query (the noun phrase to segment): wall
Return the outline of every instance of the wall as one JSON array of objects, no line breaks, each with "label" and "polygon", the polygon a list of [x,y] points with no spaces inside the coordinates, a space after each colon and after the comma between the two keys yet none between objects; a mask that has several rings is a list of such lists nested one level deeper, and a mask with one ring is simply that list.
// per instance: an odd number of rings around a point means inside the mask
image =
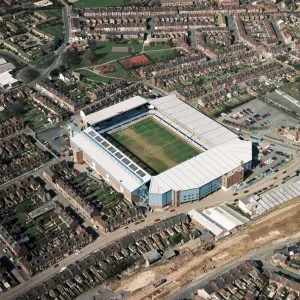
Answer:
[{"label": "wall", "polygon": [[185,190],[180,192],[180,203],[183,203],[199,199],[199,188],[197,188],[195,189]]},{"label": "wall", "polygon": [[252,160],[248,162],[247,162],[244,167],[245,171],[250,170],[252,166]]},{"label": "wall", "polygon": [[155,194],[149,193],[149,206],[152,208],[160,208],[164,207],[168,205],[172,205],[173,195],[173,191],[171,190],[161,195],[159,194]]},{"label": "wall", "polygon": [[[180,191],[180,195],[179,197],[180,203],[184,203],[192,201],[201,199],[214,192],[221,188],[222,182],[222,177],[220,177],[205,185],[198,188],[187,190]],[[164,194],[159,194],[149,193],[149,206],[153,208],[159,208],[164,207],[168,205],[172,205],[174,191],[172,190]]]}]

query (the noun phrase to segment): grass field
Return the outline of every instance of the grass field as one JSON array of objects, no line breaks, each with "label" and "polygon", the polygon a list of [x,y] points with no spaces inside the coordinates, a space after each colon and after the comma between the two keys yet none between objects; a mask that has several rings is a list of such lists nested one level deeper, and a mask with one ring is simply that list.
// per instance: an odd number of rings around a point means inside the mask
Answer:
[{"label": "grass field", "polygon": [[64,31],[63,26],[62,24],[55,24],[57,25],[53,25],[47,26],[43,28],[42,27],[42,31],[47,32],[45,33],[51,34],[56,37],[60,39],[63,39],[64,35]]},{"label": "grass field", "polygon": [[169,49],[161,49],[161,51],[148,52],[144,53],[154,62],[160,62],[169,60],[174,58],[176,55],[173,48],[172,50],[171,48]]},{"label": "grass field", "polygon": [[132,125],[122,130],[112,133],[111,136],[117,143],[126,148],[154,171],[160,173],[200,153],[195,149],[156,122],[149,118]]},{"label": "grass field", "polygon": [[139,43],[133,44],[115,44],[109,41],[96,41],[96,58],[95,60],[92,64],[89,59],[89,50],[84,52],[82,56],[82,62],[79,67],[88,67],[92,65],[104,64],[105,63],[113,60],[117,60],[122,58],[125,57],[130,57],[130,55],[128,51],[122,52],[112,52],[112,47],[122,47],[120,48],[129,47],[133,47],[135,52],[140,52],[142,49],[142,44],[137,44]]},{"label": "grass field", "polygon": [[79,0],[73,4],[74,7],[83,8],[96,8],[101,7],[116,6],[120,6],[124,5],[124,0],[100,0],[102,1],[96,0]]}]

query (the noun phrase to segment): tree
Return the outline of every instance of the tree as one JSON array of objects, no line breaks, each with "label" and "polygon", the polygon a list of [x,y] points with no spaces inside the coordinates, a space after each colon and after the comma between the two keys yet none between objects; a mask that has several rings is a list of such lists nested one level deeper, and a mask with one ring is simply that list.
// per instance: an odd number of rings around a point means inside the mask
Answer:
[{"label": "tree", "polygon": [[65,66],[65,65],[62,64],[62,66],[61,64],[59,68],[61,72],[65,72],[67,70]]},{"label": "tree", "polygon": [[89,47],[90,49],[88,55],[89,60],[91,63],[91,64],[95,62],[97,59],[96,49],[97,49],[96,41],[94,40],[89,40],[88,45],[89,43]]},{"label": "tree", "polygon": [[60,72],[60,70],[56,68],[50,71],[50,75],[53,77],[55,77],[59,76]]},{"label": "tree", "polygon": [[75,68],[80,66],[81,62],[82,62],[82,58],[79,53],[78,51],[72,51],[69,49],[64,53],[63,58],[63,64],[69,69]]}]

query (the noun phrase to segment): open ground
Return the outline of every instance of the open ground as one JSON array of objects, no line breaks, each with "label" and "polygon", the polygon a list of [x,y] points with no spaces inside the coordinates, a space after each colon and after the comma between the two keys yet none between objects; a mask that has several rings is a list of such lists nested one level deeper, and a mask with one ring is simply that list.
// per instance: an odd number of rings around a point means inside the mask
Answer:
[{"label": "open ground", "polygon": [[[166,277],[167,281],[162,294],[158,299],[169,299],[172,292],[180,290],[189,283],[198,280],[206,275],[201,267],[205,266],[208,271],[213,265],[217,269],[234,261],[250,254],[255,250],[259,249],[273,242],[287,238],[299,232],[300,224],[300,203],[299,197],[290,202],[290,205],[281,208],[255,222],[250,226],[230,237],[222,241],[212,250],[208,252],[199,251],[195,253],[190,253],[179,256],[165,265],[155,267],[136,274],[112,285],[110,289],[114,291],[126,290],[133,292],[129,300],[146,299],[156,290],[151,283]],[[287,219],[289,224],[287,227]]]},{"label": "open ground", "polygon": [[200,152],[188,144],[156,122],[150,118],[145,119],[118,131],[110,134],[113,139],[122,146],[126,148],[157,173],[160,173],[198,154]]}]

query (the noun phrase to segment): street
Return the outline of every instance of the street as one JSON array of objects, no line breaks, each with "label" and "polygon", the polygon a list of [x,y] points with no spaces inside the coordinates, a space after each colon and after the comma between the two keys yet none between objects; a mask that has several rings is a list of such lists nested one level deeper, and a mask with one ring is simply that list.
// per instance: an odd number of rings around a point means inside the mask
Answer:
[{"label": "street", "polygon": [[[151,212],[149,212],[144,222],[137,224],[138,225],[132,224],[128,225],[128,229],[122,228],[110,233],[103,234],[94,242],[81,250],[79,254],[73,254],[62,260],[56,268],[52,267],[38,274],[25,283],[22,283],[13,289],[9,290],[5,294],[0,296],[0,299],[12,300],[23,293],[42,282],[56,273],[60,271],[61,268],[83,258],[89,254],[119,239],[127,234],[153,224],[155,219],[159,218],[162,220],[170,217],[176,214],[187,213],[190,209],[195,208],[202,209],[228,202],[232,202],[234,197],[233,195],[234,191],[230,191],[226,192],[220,189],[219,191],[211,195],[200,201],[196,201],[192,203],[187,203],[176,208],[175,212],[170,212],[170,210],[166,210]],[[267,176],[262,180],[248,188],[250,194],[270,184],[280,184],[283,170],[280,170],[277,174],[278,179],[274,181],[273,176]],[[299,157],[295,156],[294,160],[288,165],[287,173],[285,175],[290,174],[294,174],[299,167]]]},{"label": "street", "polygon": [[280,248],[284,246],[288,243],[298,242],[300,236],[300,232],[298,234],[290,238],[283,241],[279,241],[275,243],[272,243],[260,249],[253,252],[245,257],[239,259],[221,268],[212,270],[207,273],[205,273],[205,277],[197,281],[190,284],[186,288],[170,298],[170,300],[180,300],[185,298],[189,299],[191,296],[191,294],[195,292],[209,281],[235,267],[244,261],[251,260],[262,260],[265,264],[265,256],[270,254],[275,247]]}]

